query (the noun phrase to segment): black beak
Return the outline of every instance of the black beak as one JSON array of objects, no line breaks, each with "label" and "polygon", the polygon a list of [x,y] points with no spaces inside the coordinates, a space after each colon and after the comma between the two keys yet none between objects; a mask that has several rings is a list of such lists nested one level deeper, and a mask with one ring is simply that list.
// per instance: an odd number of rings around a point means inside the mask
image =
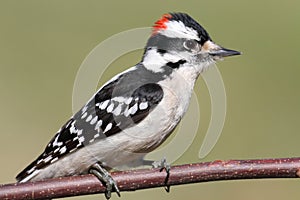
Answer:
[{"label": "black beak", "polygon": [[237,55],[241,55],[241,52],[237,51],[224,48],[221,47],[220,49],[217,49],[210,52],[208,53],[212,56],[221,57],[225,57]]}]

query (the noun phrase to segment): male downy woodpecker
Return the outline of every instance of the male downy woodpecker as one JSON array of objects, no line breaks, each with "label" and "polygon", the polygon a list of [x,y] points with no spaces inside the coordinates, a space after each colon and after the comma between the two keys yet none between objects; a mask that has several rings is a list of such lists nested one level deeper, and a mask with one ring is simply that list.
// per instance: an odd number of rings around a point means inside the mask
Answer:
[{"label": "male downy woodpecker", "polygon": [[205,29],[188,15],[183,13],[170,13],[162,16],[153,27],[153,32],[147,43],[142,60],[136,65],[117,75],[101,87],[96,93],[57,133],[46,147],[43,153],[16,177],[19,182],[35,181],[57,177],[91,173],[97,176],[100,180],[105,182],[108,188],[106,196],[109,199],[112,186],[118,192],[117,186],[106,170],[130,164],[137,160],[142,160],[145,154],[153,150],[163,143],[175,128],[182,118],[188,107],[194,84],[199,74],[207,69],[209,65],[226,56],[239,55],[238,51],[226,49],[214,43]]}]

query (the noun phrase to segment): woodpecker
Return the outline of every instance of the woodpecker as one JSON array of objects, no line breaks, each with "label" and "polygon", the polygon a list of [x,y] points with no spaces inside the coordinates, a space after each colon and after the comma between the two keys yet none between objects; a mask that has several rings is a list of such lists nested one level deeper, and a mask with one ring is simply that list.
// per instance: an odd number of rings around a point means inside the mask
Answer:
[{"label": "woodpecker", "polygon": [[18,182],[37,181],[57,177],[68,176],[91,173],[95,175],[98,179],[106,184],[107,190],[105,194],[106,198],[110,198],[112,189],[119,193],[117,185],[110,175],[109,170],[122,166],[131,165],[143,160],[144,156],[162,144],[175,128],[183,117],[188,107],[195,82],[198,76],[212,64],[224,57],[241,54],[237,51],[226,49],[214,43],[206,30],[186,13],[170,13],[162,16],[153,27],[153,31],[146,45],[142,59],[138,64],[117,75],[103,85],[83,107],[65,123],[48,144],[43,153],[16,177]]}]

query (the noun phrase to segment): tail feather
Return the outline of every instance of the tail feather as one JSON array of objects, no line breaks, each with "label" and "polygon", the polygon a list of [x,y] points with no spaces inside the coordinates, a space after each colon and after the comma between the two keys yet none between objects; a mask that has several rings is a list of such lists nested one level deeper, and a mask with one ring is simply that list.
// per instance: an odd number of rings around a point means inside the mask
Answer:
[{"label": "tail feather", "polygon": [[38,167],[38,163],[37,162],[39,161],[42,156],[43,155],[39,156],[39,158],[34,161],[18,174],[16,177],[17,182],[26,182],[30,181],[33,177],[37,175],[40,170],[40,169],[36,168]]}]

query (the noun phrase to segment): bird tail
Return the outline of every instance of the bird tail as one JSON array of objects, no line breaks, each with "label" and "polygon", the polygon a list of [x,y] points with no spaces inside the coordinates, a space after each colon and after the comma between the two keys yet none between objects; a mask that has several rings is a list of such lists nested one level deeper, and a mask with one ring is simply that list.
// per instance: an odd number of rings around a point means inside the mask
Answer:
[{"label": "bird tail", "polygon": [[36,162],[40,159],[38,158],[29,165],[16,176],[17,183],[18,182],[27,182],[29,181],[39,173],[40,169],[36,168],[38,167],[38,163]]}]

